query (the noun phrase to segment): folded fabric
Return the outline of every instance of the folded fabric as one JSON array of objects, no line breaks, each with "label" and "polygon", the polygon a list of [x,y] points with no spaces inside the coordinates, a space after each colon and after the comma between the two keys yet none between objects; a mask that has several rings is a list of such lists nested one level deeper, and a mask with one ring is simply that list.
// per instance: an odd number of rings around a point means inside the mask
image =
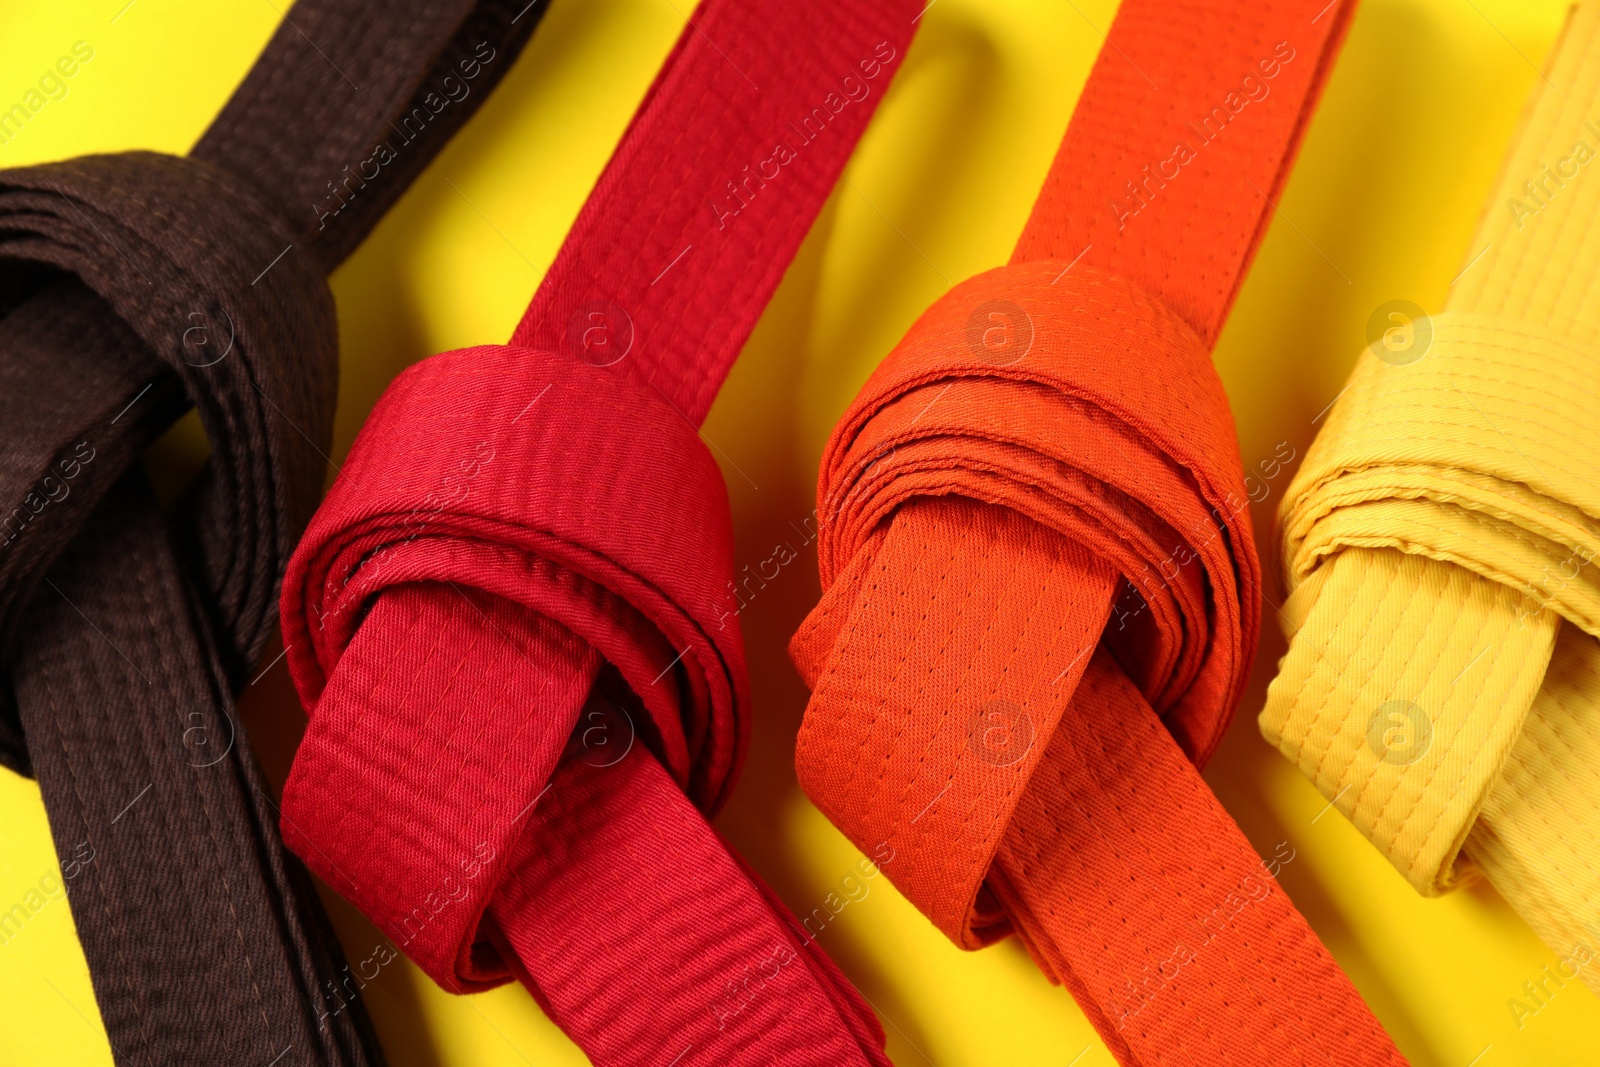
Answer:
[{"label": "folded fabric", "polygon": [[[274,626],[276,583],[321,491],[337,391],[337,327],[325,275],[351,251],[506,72],[544,9],[508,2],[301,0],[189,158],[133,152],[0,172],[0,426],[6,427],[0,458],[0,633],[8,682],[0,725],[0,761],[37,776],[108,1039],[118,1063],[375,1064],[383,1059],[363,1006],[345,1003],[346,964],[305,871],[282,850],[273,806],[232,705]],[[213,448],[208,465],[169,520],[139,465],[142,450],[193,404]]]},{"label": "folded fabric", "polygon": [[379,402],[289,567],[282,600],[291,672],[312,718],[285,792],[283,826],[289,845],[446,989],[465,993],[519,977],[596,1064],[885,1064],[882,1032],[870,1008],[707,822],[731,791],[749,738],[750,697],[732,590],[732,535],[726,488],[697,426],[882,96],[913,32],[917,2],[709,0],[697,8],[508,345],[443,353],[402,373]]},{"label": "folded fabric", "polygon": [[1196,770],[1218,743],[1247,678],[1259,626],[1259,579],[1234,428],[1209,352],[1268,221],[1353,5],[1190,3],[1124,0],[1011,263],[956,286],[928,310],[871,377],[831,436],[817,487],[822,599],[790,646],[813,695],[799,736],[798,771],[809,796],[861,849],[894,848],[893,882],[954,942],[972,949],[1017,932],[1049,977],[1067,985],[1119,1061],[1128,1064],[1398,1064],[1398,1053]]},{"label": "folded fabric", "polygon": [[[1442,315],[1394,311],[1363,355],[1280,505],[1289,646],[1260,717],[1261,729],[1423,894],[1443,893],[1482,871],[1557,954],[1582,963],[1600,943],[1600,581],[1593,564],[1600,547],[1600,477],[1592,370],[1600,333],[1600,257],[1588,245],[1600,212],[1600,183],[1587,173],[1600,145],[1600,3],[1586,0],[1575,8],[1509,153]],[[1589,986],[1600,993],[1600,979],[1579,968]]]}]

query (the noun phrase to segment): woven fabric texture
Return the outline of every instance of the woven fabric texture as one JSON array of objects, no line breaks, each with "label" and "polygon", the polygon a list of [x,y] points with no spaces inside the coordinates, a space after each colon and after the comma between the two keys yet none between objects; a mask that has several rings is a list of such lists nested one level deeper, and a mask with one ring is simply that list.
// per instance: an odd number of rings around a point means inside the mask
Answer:
[{"label": "woven fabric texture", "polygon": [[[0,760],[37,776],[106,1032],[118,1063],[374,1064],[383,1060],[363,1007],[342,1001],[347,966],[305,871],[282,848],[275,811],[232,705],[275,624],[277,583],[321,492],[336,395],[338,330],[324,274],[346,256],[506,71],[544,9],[494,2],[402,3],[379,9],[361,0],[302,0],[189,158],[126,152],[0,173],[0,500],[0,625],[6,677]],[[213,453],[200,478],[168,513],[161,508],[138,460],[146,446],[191,406],[197,409]],[[474,95],[440,116],[432,106],[471,72]],[[382,141],[398,144],[393,164],[351,176]],[[400,145],[393,126],[411,121],[416,135]]]},{"label": "woven fabric texture", "polygon": [[1600,337],[1600,260],[1588,246],[1600,216],[1600,183],[1588,174],[1600,141],[1600,2],[1576,6],[1511,147],[1471,245],[1472,253],[1442,314],[1416,321],[1401,316],[1364,354],[1280,505],[1289,646],[1260,717],[1261,730],[1378,847],[1421,894],[1440,894],[1482,873],[1560,956],[1600,942],[1600,593],[1600,483],[1594,468],[1596,390],[1590,375]]},{"label": "woven fabric texture", "polygon": [[949,938],[970,949],[1016,932],[1044,971],[1069,988],[1120,1062],[1128,1064],[1396,1064],[1400,1055],[1198,773],[1240,699],[1259,632],[1259,576],[1233,422],[1209,352],[1261,237],[1353,8],[1125,0],[1010,264],[959,284],[927,311],[872,376],[838,425],[823,457],[818,492],[823,599],[791,642],[791,654],[813,691],[799,739],[798,776],[809,795],[860,848],[894,847],[893,881]]},{"label": "woven fabric texture", "polygon": [[732,533],[725,485],[697,426],[834,183],[909,44],[918,4],[710,0],[696,9],[508,345],[447,352],[408,369],[384,394],[290,565],[282,602],[291,673],[313,718],[285,791],[283,826],[289,845],[446,989],[464,992],[519,978],[596,1064],[884,1064],[883,1035],[871,1008],[707,823],[733,787],[749,736],[750,699],[732,589]]}]

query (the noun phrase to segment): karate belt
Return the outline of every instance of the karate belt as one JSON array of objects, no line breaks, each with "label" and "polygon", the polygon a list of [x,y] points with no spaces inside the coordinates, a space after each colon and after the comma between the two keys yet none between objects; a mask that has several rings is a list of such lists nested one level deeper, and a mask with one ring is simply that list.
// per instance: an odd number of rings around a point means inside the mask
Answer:
[{"label": "karate belt", "polygon": [[1383,320],[1280,504],[1289,646],[1260,717],[1261,730],[1382,852],[1419,893],[1440,894],[1482,873],[1573,971],[1600,993],[1591,959],[1600,941],[1600,572],[1600,429],[1597,425],[1600,259],[1591,239],[1600,216],[1600,181],[1590,174],[1600,143],[1600,2],[1575,7],[1502,169],[1443,313],[1431,318],[1402,310]]},{"label": "karate belt", "polygon": [[[291,549],[322,491],[336,395],[338,330],[325,274],[346,257],[506,72],[544,9],[506,2],[305,0],[293,7],[259,61],[187,158],[132,151],[0,172],[0,550],[0,636],[5,674],[0,760],[37,778],[108,1040],[118,1063],[377,1064],[383,1059],[363,1006],[345,1003],[351,975],[306,873],[283,851],[273,806],[233,706],[274,627],[277,588]],[[205,469],[168,516],[139,463],[144,449],[193,405],[212,446]],[[380,167],[373,161],[378,144],[393,146]]]},{"label": "karate belt", "polygon": [[822,600],[792,641],[791,653],[813,692],[799,738],[799,778],[811,798],[864,851],[888,842],[897,858],[889,877],[953,942],[974,949],[1016,932],[1049,977],[1066,985],[1122,1064],[1396,1064],[1404,1061],[1199,774],[1244,689],[1259,627],[1259,576],[1233,422],[1209,353],[1265,227],[1350,16],[1352,4],[1197,2],[1123,1],[1011,263],[957,285],[927,311],[874,373],[837,426],[823,456],[817,497]]},{"label": "karate belt", "polygon": [[291,672],[312,718],[285,792],[283,828],[291,847],[446,989],[467,993],[518,977],[596,1064],[885,1064],[882,1030],[869,1007],[706,821],[729,796],[749,738],[750,699],[733,591],[731,518],[724,483],[697,425],[840,172],[908,44],[919,2],[708,0],[696,10],[509,343],[436,355],[401,374],[379,402],[289,567],[282,605]]}]

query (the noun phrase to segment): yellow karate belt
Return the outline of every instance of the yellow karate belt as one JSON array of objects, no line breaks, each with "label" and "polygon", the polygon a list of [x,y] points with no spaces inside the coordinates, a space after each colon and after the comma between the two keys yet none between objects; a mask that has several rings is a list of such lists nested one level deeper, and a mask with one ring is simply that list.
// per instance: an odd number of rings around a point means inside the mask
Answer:
[{"label": "yellow karate belt", "polygon": [[[1586,957],[1600,945],[1600,271],[1600,2],[1584,0],[1570,18],[1513,144],[1445,312],[1430,319],[1399,314],[1363,355],[1280,506],[1289,645],[1260,717],[1262,732],[1378,847],[1421,894],[1440,894],[1481,871],[1555,952]],[[1600,993],[1593,967],[1583,979]]]}]

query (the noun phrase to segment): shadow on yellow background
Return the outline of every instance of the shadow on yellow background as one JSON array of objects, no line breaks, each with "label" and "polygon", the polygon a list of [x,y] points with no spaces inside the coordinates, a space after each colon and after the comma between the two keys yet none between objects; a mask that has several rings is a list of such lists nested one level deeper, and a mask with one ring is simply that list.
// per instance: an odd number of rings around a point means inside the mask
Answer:
[{"label": "shadow on yellow background", "polygon": [[[818,594],[814,550],[805,540],[818,458],[829,429],[871,370],[921,311],[952,284],[1007,259],[1116,8],[1109,0],[934,0],[898,80],[714,406],[704,432],[721,456],[734,507],[739,566],[766,560],[781,543],[800,553],[742,612],[756,701],[757,726],[741,788],[719,825],[797,912],[819,906],[857,856],[796,788],[791,751],[807,694],[786,659],[785,643]],[[1395,297],[1440,309],[1526,97],[1565,12],[1563,0],[1365,0],[1262,250],[1216,351],[1249,468],[1308,446],[1316,419],[1342,388],[1374,307]],[[687,14],[689,0],[559,0],[498,92],[334,278],[344,356],[334,458],[342,459],[366,413],[398,370],[439,350],[507,338]],[[1283,642],[1270,609],[1253,685],[1207,779],[1261,852],[1294,847],[1280,879],[1412,1062],[1420,1067],[1559,1067],[1600,1062],[1600,1002],[1574,981],[1518,1026],[1505,1003],[1555,958],[1486,886],[1425,901],[1255,732],[1254,717]],[[242,77],[282,16],[269,0],[217,5],[194,0],[97,0],[0,8],[0,101],[20,97],[54,59],[82,39],[95,49],[68,89],[0,149],[0,167],[133,147],[185,152]],[[972,955],[953,948],[881,879],[830,923],[819,938],[882,1014],[896,1064],[1103,1066],[1112,1062],[1069,996],[1045,982],[1015,942]],[[443,995],[407,962],[392,963],[363,991],[394,1065],[583,1064],[583,1058],[517,986],[466,999]],[[0,1064],[106,1064],[111,1060],[67,906],[49,900],[0,946]],[[0,912],[58,870],[36,787],[0,770]],[[269,774],[281,783],[304,719],[281,663],[247,691],[241,709]],[[191,417],[152,450],[149,465],[171,483],[202,462],[206,445]],[[367,958],[382,937],[342,902],[325,893],[350,958]],[[1272,515],[1294,463],[1266,479],[1272,492],[1253,511],[1260,546],[1273,558]]]}]

